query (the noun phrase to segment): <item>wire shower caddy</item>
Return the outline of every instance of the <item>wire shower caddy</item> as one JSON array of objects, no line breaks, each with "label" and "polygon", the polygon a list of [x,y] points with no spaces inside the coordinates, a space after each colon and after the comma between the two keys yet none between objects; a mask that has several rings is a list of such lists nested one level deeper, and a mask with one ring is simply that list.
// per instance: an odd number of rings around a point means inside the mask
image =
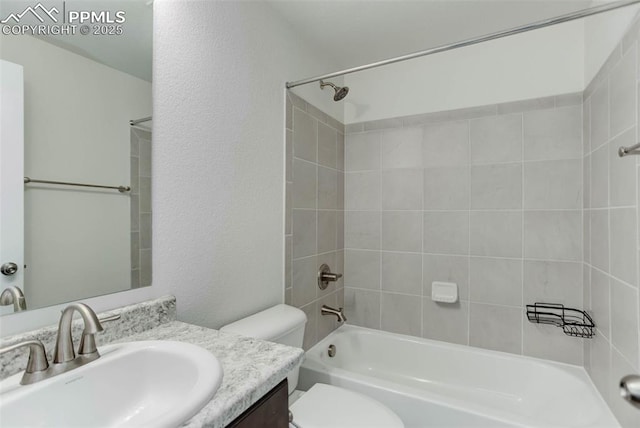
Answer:
[{"label": "wire shower caddy", "polygon": [[527,315],[528,320],[533,323],[546,324],[557,326],[562,328],[564,333],[572,337],[591,338],[595,335],[595,324],[592,318],[585,311],[573,308],[568,308],[561,304],[543,303],[536,302],[534,305],[526,305]]}]

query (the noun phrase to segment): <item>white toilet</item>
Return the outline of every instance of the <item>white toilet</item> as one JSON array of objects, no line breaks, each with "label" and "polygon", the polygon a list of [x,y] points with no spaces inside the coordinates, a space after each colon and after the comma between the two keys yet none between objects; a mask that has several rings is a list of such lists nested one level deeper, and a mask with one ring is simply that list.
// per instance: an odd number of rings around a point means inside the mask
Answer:
[{"label": "white toilet", "polygon": [[[293,421],[299,428],[345,428],[366,427],[403,428],[404,424],[394,412],[374,399],[359,393],[330,385],[318,383],[305,392],[290,407],[293,417]],[[222,327],[221,331],[257,338],[295,347],[302,348],[305,324],[307,320],[304,311],[287,305],[281,304]],[[298,384],[299,368],[295,368],[288,376],[288,390],[290,397]]]}]

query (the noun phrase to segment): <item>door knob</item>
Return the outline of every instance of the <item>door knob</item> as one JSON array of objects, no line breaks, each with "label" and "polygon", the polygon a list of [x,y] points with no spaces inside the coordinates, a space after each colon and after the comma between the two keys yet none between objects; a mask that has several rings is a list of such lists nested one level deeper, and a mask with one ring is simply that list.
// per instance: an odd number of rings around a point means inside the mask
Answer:
[{"label": "door knob", "polygon": [[16,263],[12,262],[8,262],[3,264],[0,266],[0,271],[3,275],[10,276],[15,274],[18,270],[18,266]]},{"label": "door knob", "polygon": [[627,375],[621,379],[620,384],[620,390],[621,396],[631,404],[636,407],[640,409],[640,376],[636,375]]}]

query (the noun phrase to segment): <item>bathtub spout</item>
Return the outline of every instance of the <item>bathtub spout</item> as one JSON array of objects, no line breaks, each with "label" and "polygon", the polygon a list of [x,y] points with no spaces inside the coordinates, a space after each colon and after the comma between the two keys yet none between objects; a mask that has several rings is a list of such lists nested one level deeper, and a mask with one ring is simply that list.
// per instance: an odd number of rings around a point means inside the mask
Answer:
[{"label": "bathtub spout", "polygon": [[347,319],[343,312],[343,308],[341,306],[339,309],[335,309],[326,305],[322,305],[321,311],[322,315],[334,315],[338,318],[338,322],[345,322],[348,320]]}]

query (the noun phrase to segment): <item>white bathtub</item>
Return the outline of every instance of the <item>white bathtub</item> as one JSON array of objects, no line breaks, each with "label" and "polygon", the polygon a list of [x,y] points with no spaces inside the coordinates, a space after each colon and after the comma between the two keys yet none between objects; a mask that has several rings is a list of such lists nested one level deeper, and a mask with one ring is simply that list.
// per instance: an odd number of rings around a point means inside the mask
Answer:
[{"label": "white bathtub", "polygon": [[[390,333],[358,327],[343,325],[307,352],[300,371],[299,389],[305,390],[319,382],[335,385],[367,394],[393,409],[403,420],[407,427],[573,427],[606,428],[619,426],[606,404],[597,392],[584,369],[576,366]],[[336,346],[336,355],[332,358],[328,356],[327,350],[330,343]]]}]

